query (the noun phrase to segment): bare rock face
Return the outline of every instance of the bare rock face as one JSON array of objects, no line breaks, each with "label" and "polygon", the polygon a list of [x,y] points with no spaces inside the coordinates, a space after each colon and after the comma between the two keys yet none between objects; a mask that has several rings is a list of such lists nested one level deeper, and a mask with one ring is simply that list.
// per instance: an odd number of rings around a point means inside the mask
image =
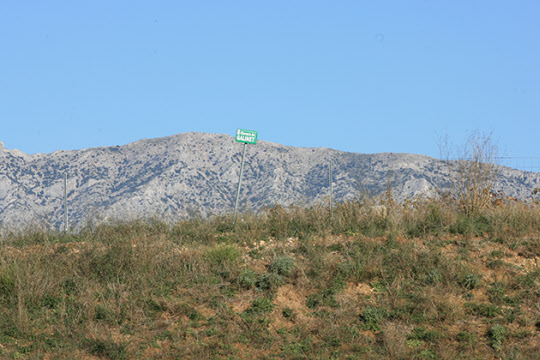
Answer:
[{"label": "bare rock face", "polygon": [[[127,145],[30,155],[14,150],[7,150],[0,142],[0,220],[2,228],[19,227],[35,223],[58,228],[63,218],[63,175],[68,173],[68,200],[71,227],[82,226],[85,222],[146,217],[158,217],[167,221],[174,221],[195,214],[204,216],[232,212],[240,168],[243,144],[235,142],[233,136],[199,133],[185,133],[163,138],[141,140]],[[281,205],[293,205],[305,206],[326,201],[329,195],[329,182],[328,164],[332,160],[334,199],[340,201],[357,198],[362,191],[377,195],[390,188],[395,199],[399,201],[422,194],[429,196],[448,185],[447,170],[442,161],[426,156],[409,154],[359,154],[342,152],[325,148],[296,148],[260,141],[255,145],[248,145],[241,193],[240,210],[257,210],[264,206]],[[540,186],[540,174],[502,168],[495,189],[520,199],[529,198],[533,189]]]}]

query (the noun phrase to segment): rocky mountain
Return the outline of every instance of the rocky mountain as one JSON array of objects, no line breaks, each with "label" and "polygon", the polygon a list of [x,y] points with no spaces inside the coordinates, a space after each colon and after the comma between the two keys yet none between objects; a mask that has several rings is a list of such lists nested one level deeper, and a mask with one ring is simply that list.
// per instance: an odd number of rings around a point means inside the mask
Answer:
[{"label": "rocky mountain", "polygon": [[[71,227],[77,227],[88,221],[100,221],[110,218],[120,219],[158,216],[170,222],[196,213],[205,216],[233,211],[243,146],[228,135],[197,133],[185,133],[163,138],[141,140],[127,145],[29,155],[16,150],[7,150],[0,142],[0,220],[2,228],[19,227],[35,223],[59,227],[63,218],[63,176],[68,173],[68,203]],[[395,199],[400,200],[422,194],[431,195],[436,190],[448,186],[447,168],[442,161],[424,155],[385,153],[377,154],[348,153],[325,148],[296,148],[258,140],[257,145],[248,145],[241,193],[240,210],[257,210],[264,206],[293,204],[303,206],[325,201],[329,195],[329,163],[332,162],[334,200],[339,201],[353,199],[366,191],[376,196],[391,187]],[[533,189],[540,186],[540,173],[502,168],[496,188],[511,196],[522,199],[529,198]]]}]

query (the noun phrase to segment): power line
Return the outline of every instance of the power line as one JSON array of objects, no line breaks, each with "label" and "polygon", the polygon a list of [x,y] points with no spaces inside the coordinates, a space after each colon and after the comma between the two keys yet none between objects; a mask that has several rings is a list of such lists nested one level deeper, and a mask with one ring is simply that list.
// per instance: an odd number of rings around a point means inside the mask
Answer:
[{"label": "power line", "polygon": [[[493,163],[503,166],[519,170],[535,172],[540,172],[540,156],[502,156],[493,158]],[[463,160],[471,161],[476,159],[468,158],[452,158],[448,160],[454,161]]]},{"label": "power line", "polygon": [[516,169],[523,170],[527,171],[540,172],[540,157],[533,157],[515,156],[517,157],[509,156],[504,156],[500,157],[496,157],[496,163],[500,165],[505,166]]}]

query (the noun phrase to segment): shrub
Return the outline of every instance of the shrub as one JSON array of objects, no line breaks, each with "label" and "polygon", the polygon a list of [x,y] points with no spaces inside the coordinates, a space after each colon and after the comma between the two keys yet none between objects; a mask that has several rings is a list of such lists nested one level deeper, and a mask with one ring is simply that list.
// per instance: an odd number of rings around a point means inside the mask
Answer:
[{"label": "shrub", "polygon": [[390,315],[386,309],[369,305],[365,308],[364,308],[362,312],[361,319],[364,323],[364,328],[367,330],[376,331],[380,330],[380,323]]},{"label": "shrub", "polygon": [[268,313],[272,312],[275,306],[270,298],[266,297],[261,297],[263,298],[258,298],[254,300],[251,306],[244,311],[245,314],[261,314]]},{"label": "shrub", "polygon": [[241,256],[241,253],[237,246],[233,245],[226,245],[222,244],[210,249],[206,251],[205,257],[209,264],[210,268],[215,274],[220,276],[224,278],[229,278],[231,275],[231,273],[235,268]]},{"label": "shrub", "polygon": [[258,289],[262,291],[269,290],[274,290],[278,288],[284,284],[285,282],[282,276],[275,273],[271,273],[267,274],[263,274],[258,277],[255,284],[257,288]]},{"label": "shrub", "polygon": [[210,263],[213,267],[221,268],[229,266],[235,264],[241,255],[240,251],[236,246],[232,245],[220,245],[210,249],[206,253],[206,258]]},{"label": "shrub", "polygon": [[237,278],[237,281],[239,285],[243,288],[248,290],[252,288],[256,285],[257,281],[257,276],[256,272],[250,269],[243,269],[245,270],[241,271]]},{"label": "shrub", "polygon": [[270,270],[278,274],[286,277],[292,275],[293,272],[296,267],[296,264],[294,259],[288,256],[284,256],[276,258],[270,266]]}]

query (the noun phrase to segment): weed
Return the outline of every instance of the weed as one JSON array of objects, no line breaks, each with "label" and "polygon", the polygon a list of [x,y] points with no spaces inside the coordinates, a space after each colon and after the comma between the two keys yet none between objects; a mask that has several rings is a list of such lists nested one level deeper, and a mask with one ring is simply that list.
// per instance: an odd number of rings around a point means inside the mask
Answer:
[{"label": "weed", "polygon": [[540,269],[528,273],[525,275],[518,276],[516,280],[519,285],[525,288],[533,288],[536,286],[536,282],[540,277]]},{"label": "weed", "polygon": [[489,318],[492,318],[501,313],[501,308],[495,305],[486,303],[477,303],[467,302],[465,306],[467,313],[474,315],[481,316]]},{"label": "weed", "polygon": [[409,337],[409,339],[413,339],[422,340],[428,342],[433,343],[443,338],[443,336],[436,331],[434,330],[428,330],[424,327],[415,327]]},{"label": "weed", "polygon": [[406,341],[406,345],[410,348],[413,348],[411,349],[422,347],[425,343],[425,342],[419,339],[410,339]]},{"label": "weed", "polygon": [[507,299],[510,299],[505,294],[507,290],[507,285],[500,282],[495,282],[490,285],[490,287],[487,292],[489,296],[490,301],[493,303],[500,304],[505,303]]},{"label": "weed", "polygon": [[345,284],[343,280],[339,277],[333,279],[329,282],[328,287],[312,295],[308,296],[306,304],[308,308],[314,309],[320,306],[324,306],[337,307],[338,304],[334,297],[338,292],[344,288]]},{"label": "weed", "polygon": [[174,333],[169,330],[164,330],[156,336],[156,339],[159,340],[171,340],[171,342],[174,338]]},{"label": "weed", "polygon": [[507,330],[504,326],[497,324],[490,328],[488,332],[488,336],[490,343],[490,344],[495,350],[499,351],[502,349],[502,345],[504,341],[506,338]]},{"label": "weed", "polygon": [[97,321],[101,321],[113,324],[115,319],[115,314],[110,310],[106,307],[102,305],[97,305],[99,306],[96,306],[94,318]]},{"label": "weed", "polygon": [[275,306],[270,298],[266,297],[262,297],[254,300],[252,304],[249,308],[244,311],[245,314],[262,314],[272,312]]},{"label": "weed", "polygon": [[205,257],[209,264],[212,270],[216,273],[226,278],[230,275],[231,271],[235,268],[241,256],[241,253],[237,246],[233,245],[227,245],[221,244],[216,247],[210,249],[206,251]]},{"label": "weed", "polygon": [[198,311],[194,309],[190,309],[187,313],[187,317],[191,320],[197,322],[195,321],[200,321],[205,319],[205,317]]},{"label": "weed", "polygon": [[504,268],[505,264],[506,263],[502,260],[498,259],[494,260],[492,260],[488,263],[487,267],[490,269],[494,269],[492,270]]},{"label": "weed", "polygon": [[115,244],[103,253],[96,250],[90,250],[86,255],[89,260],[89,267],[99,281],[106,283],[112,280],[120,281],[124,281],[133,267],[133,251],[131,247],[118,243],[120,244]]},{"label": "weed", "polygon": [[465,331],[462,331],[456,335],[456,340],[460,342],[463,346],[466,346],[471,347],[476,345],[477,341],[477,337],[475,333],[473,333]]},{"label": "weed", "polygon": [[437,357],[433,349],[426,349],[424,350],[423,350],[418,354],[418,358],[421,359],[432,360],[437,359]]},{"label": "weed", "polygon": [[389,316],[389,312],[384,308],[376,307],[369,305],[362,310],[361,320],[363,321],[365,330],[377,331],[380,330],[381,322]]},{"label": "weed", "polygon": [[116,343],[111,340],[87,339],[86,342],[86,346],[91,354],[101,357],[105,357],[111,360],[121,360],[128,359],[128,354],[126,348],[126,344],[122,343]]},{"label": "weed", "polygon": [[338,265],[338,272],[340,276],[351,281],[355,282],[359,282],[363,277],[362,264],[358,261],[344,261]]},{"label": "weed", "polygon": [[297,314],[296,313],[292,308],[286,307],[282,310],[282,314],[285,319],[292,321],[295,319]]},{"label": "weed", "polygon": [[296,263],[294,259],[288,256],[284,256],[276,258],[270,266],[270,271],[277,273],[279,275],[287,277],[292,275],[294,270],[296,267]]},{"label": "weed", "polygon": [[428,285],[438,284],[442,282],[443,278],[443,276],[440,270],[438,269],[431,269],[425,276],[425,283]]},{"label": "weed", "polygon": [[0,267],[0,296],[3,297],[13,296],[14,294],[16,283],[16,270],[13,266],[7,266],[3,265],[5,266]]},{"label": "weed", "polygon": [[480,275],[473,273],[468,273],[459,281],[460,285],[465,288],[469,290],[471,290],[479,287],[481,283],[481,275]]},{"label": "weed", "polygon": [[245,270],[241,271],[236,280],[239,285],[243,288],[247,290],[252,289],[250,288],[256,287],[255,286],[257,282],[257,273],[250,269],[243,269]]},{"label": "weed", "polygon": [[472,236],[476,236],[476,237],[491,233],[493,232],[492,223],[486,216],[482,215],[473,215],[461,214],[455,223],[451,225],[449,229],[450,233],[454,234]]},{"label": "weed", "polygon": [[269,290],[271,291],[275,290],[284,284],[285,282],[282,276],[275,273],[270,273],[268,274],[263,274],[257,277],[255,284],[258,290],[265,291]]},{"label": "weed", "polygon": [[78,281],[74,278],[67,278],[62,282],[61,287],[66,295],[68,296],[73,295],[78,295],[80,290],[80,285]]}]

